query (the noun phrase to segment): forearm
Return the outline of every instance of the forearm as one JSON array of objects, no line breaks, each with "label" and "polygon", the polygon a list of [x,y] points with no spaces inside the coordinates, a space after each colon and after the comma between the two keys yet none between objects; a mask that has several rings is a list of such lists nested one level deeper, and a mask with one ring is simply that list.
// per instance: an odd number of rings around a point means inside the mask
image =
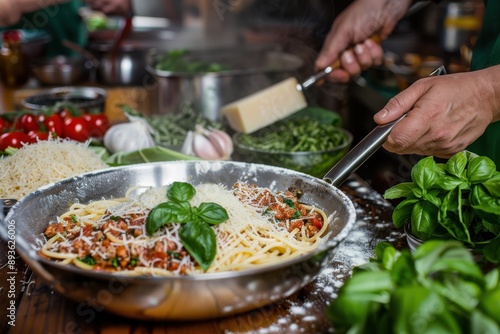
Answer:
[{"label": "forearm", "polygon": [[[20,11],[23,13],[31,12],[37,10],[47,7],[51,5],[66,3],[67,2],[71,0],[15,0]],[[13,0],[8,0],[11,1]]]},{"label": "forearm", "polygon": [[489,90],[489,93],[485,97],[491,99],[492,111],[492,116],[493,122],[500,121],[500,65],[497,65],[481,70],[481,72],[484,73],[486,85],[485,84],[485,89]]},{"label": "forearm", "polygon": [[23,14],[29,12],[33,11],[52,5],[62,3],[69,1],[70,0],[0,0],[0,26],[6,26],[17,23],[20,19]]}]

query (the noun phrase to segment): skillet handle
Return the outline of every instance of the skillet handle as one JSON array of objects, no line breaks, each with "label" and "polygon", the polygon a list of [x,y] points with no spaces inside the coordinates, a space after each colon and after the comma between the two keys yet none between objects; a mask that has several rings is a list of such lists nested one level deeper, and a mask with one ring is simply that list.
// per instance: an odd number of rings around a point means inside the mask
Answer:
[{"label": "skillet handle", "polygon": [[[352,149],[335,165],[331,168],[323,178],[326,181],[337,187],[338,187],[355,171],[384,143],[393,127],[407,115],[405,114],[393,121],[376,127],[366,136]],[[429,76],[436,76],[446,74],[446,70],[443,65],[431,72]]]},{"label": "skillet handle", "polygon": [[406,114],[389,123],[377,126],[340,160],[336,165],[331,168],[323,178],[326,181],[337,187],[338,187],[356,170],[384,143],[393,127],[406,116]]}]

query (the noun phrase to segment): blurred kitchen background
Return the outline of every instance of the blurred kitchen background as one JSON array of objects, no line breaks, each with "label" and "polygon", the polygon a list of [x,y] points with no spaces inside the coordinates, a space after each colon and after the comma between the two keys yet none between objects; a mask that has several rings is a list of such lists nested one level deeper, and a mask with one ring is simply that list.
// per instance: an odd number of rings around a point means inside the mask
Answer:
[{"label": "blurred kitchen background", "polygon": [[[105,64],[125,19],[121,17],[107,16],[100,26],[89,26],[88,42],[83,53],[87,58],[99,60],[100,67],[92,69],[92,75],[68,84],[73,85],[96,85],[107,89],[106,113],[118,118],[120,112],[116,105],[126,103],[146,114],[173,112],[167,107],[176,91],[145,68],[158,56],[170,50],[183,49],[201,53],[212,52],[235,58],[236,62],[261,61],[253,51],[268,50],[284,52],[300,59],[300,66],[293,66],[293,60],[278,58],[278,62],[292,61],[290,69],[277,73],[271,80],[276,82],[292,75],[301,80],[314,73],[313,64],[333,20],[350,2],[343,0],[254,0],[148,0],[133,2],[132,30],[123,41],[114,61],[116,65],[106,68]],[[441,64],[445,64],[448,72],[468,71],[472,47],[482,19],[482,0],[466,0],[464,1],[416,2],[409,14],[399,23],[391,37],[382,43],[387,54],[384,65],[370,70],[349,84],[326,83],[307,92],[308,103],[336,111],[343,117],[344,127],[353,133],[355,143],[375,127],[372,117],[391,97],[420,77],[425,76]],[[392,155],[381,149],[357,172],[380,192],[408,178],[414,157]],[[35,91],[57,85],[43,82],[34,77],[20,89],[3,88],[2,108],[7,111],[19,108],[21,100]],[[245,89],[257,91],[274,82],[263,82],[251,77]],[[100,14],[83,9],[82,15],[89,23]]]}]

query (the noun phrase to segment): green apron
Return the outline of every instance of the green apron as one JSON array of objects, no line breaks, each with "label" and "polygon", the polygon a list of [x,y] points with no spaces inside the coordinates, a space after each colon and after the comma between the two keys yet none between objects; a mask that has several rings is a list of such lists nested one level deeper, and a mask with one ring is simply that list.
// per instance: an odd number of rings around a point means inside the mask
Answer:
[{"label": "green apron", "polygon": [[[500,64],[500,0],[485,0],[485,6],[483,24],[476,43],[473,50],[473,57],[471,65],[471,70],[476,70]],[[486,130],[484,134],[468,147],[469,150],[477,154],[487,156],[494,160],[499,170],[500,168],[500,122],[494,122]]]},{"label": "green apron", "polygon": [[78,12],[83,3],[79,0],[72,0],[65,3],[49,6],[33,12],[24,14],[16,24],[5,28],[0,29],[0,30],[13,29],[40,30],[44,30],[50,35],[51,39],[44,49],[46,57],[51,57],[57,55],[72,55],[75,53],[63,45],[62,41],[66,39],[83,46],[86,42],[87,36],[84,23]]}]

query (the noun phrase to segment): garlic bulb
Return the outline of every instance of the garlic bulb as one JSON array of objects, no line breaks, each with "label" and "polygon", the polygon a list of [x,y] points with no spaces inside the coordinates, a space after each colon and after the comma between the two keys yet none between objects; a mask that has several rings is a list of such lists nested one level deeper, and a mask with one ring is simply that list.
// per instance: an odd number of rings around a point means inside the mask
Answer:
[{"label": "garlic bulb", "polygon": [[208,160],[225,160],[229,159],[233,151],[233,143],[231,137],[226,132],[215,129],[207,129],[199,125],[195,125],[195,131],[189,131],[181,149],[182,153],[199,157]]},{"label": "garlic bulb", "polygon": [[152,130],[148,123],[143,119],[138,117],[129,117],[130,122],[113,125],[105,134],[103,141],[106,148],[112,153],[121,152],[129,152],[155,146],[155,143],[152,137],[151,132]]}]

